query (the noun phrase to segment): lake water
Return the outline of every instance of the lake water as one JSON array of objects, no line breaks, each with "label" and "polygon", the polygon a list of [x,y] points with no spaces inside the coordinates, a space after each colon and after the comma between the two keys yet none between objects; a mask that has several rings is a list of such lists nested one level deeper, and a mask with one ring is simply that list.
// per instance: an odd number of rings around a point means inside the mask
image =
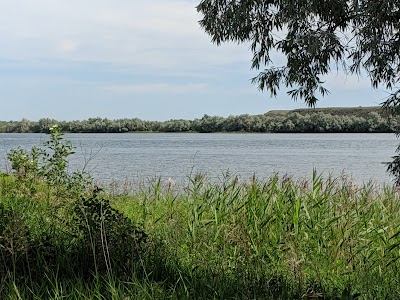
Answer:
[{"label": "lake water", "polygon": [[[385,162],[390,161],[399,142],[393,134],[239,134],[159,133],[136,133],[134,134],[66,134],[65,139],[71,140],[77,148],[76,153],[70,160],[72,169],[81,169],[86,163],[86,169],[98,180],[108,182],[113,180],[126,181],[144,180],[159,177],[166,179],[171,178],[178,182],[183,181],[191,174],[203,172],[210,178],[222,178],[224,174],[237,175],[244,179],[250,178],[254,174],[261,179],[276,173],[281,175],[288,174],[297,177],[310,177],[314,168],[326,175],[338,176],[345,173],[354,177],[358,183],[370,180],[389,183],[391,179],[386,172]],[[19,146],[29,149],[33,145],[41,145],[48,137],[44,134],[0,134],[0,165],[2,170],[7,169],[6,152]]]}]

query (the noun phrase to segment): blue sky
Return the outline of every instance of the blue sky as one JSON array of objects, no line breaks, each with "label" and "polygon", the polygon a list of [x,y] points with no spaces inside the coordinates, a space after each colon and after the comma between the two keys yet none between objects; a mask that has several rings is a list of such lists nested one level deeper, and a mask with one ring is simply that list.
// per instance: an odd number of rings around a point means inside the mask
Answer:
[{"label": "blue sky", "polygon": [[[212,44],[209,37],[202,31],[198,24],[200,17],[194,8],[200,1],[184,0],[154,0],[150,1],[124,0],[67,0],[12,0],[0,0],[0,120],[18,120],[25,118],[32,120],[48,117],[60,120],[74,120],[92,117],[123,118],[139,118],[147,120],[190,119],[199,118],[205,114],[214,115],[260,114],[274,109],[289,109],[306,107],[304,103],[291,101],[283,89],[277,98],[270,98],[269,93],[261,93],[249,81],[259,72],[250,69],[251,54],[248,45],[229,44],[218,47]],[[336,72],[326,78],[330,95],[319,102],[317,107],[340,106],[365,106],[378,105],[386,95],[384,91],[371,90],[368,78],[359,78]],[[280,59],[277,55],[274,60],[279,63]]]}]

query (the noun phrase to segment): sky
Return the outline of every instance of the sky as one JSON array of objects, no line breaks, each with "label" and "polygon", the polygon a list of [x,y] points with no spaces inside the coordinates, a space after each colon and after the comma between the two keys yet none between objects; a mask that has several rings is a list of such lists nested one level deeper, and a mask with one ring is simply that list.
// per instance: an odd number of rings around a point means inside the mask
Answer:
[{"label": "sky", "polygon": [[[201,118],[204,114],[224,116],[243,114],[261,114],[271,110],[306,108],[302,101],[295,102],[287,95],[285,90],[281,90],[276,98],[271,98],[268,92],[262,93],[249,81],[259,73],[251,68],[251,52],[248,45],[226,44],[219,47],[211,43],[211,39],[200,27],[198,22],[201,18],[194,7],[201,1],[185,0],[84,0],[0,0],[0,121],[19,120],[26,118],[33,121],[48,117],[59,120],[79,120],[95,117],[114,119],[121,118],[140,118],[144,120],[192,119]],[[335,71],[326,78],[326,86],[332,93],[318,102],[317,107],[357,106],[370,106],[379,105],[387,95],[384,91],[371,89],[368,77],[360,78]],[[279,63],[280,57],[275,55],[274,60]]]}]

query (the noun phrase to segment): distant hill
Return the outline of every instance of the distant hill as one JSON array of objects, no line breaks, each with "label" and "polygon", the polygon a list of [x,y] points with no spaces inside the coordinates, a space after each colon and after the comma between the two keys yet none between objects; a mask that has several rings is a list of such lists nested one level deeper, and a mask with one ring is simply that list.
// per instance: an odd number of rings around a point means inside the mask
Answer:
[{"label": "distant hill", "polygon": [[342,107],[320,108],[309,108],[289,110],[274,110],[270,111],[265,114],[267,116],[285,116],[291,113],[298,113],[304,115],[316,113],[321,112],[326,114],[337,115],[364,117],[367,117],[369,113],[373,112],[377,112],[383,117],[387,116],[386,112],[379,106],[375,106],[371,107]]}]

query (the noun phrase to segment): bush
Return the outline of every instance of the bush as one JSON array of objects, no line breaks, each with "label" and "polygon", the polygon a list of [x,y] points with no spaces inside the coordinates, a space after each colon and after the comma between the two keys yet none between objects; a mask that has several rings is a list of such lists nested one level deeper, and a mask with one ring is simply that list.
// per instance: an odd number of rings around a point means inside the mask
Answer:
[{"label": "bush", "polygon": [[72,205],[73,215],[71,222],[71,228],[73,228],[76,239],[77,252],[81,265],[81,269],[87,272],[103,273],[104,271],[116,273],[126,272],[134,267],[143,252],[145,248],[147,236],[144,231],[138,228],[132,221],[110,205],[108,200],[94,194],[90,197],[82,197]]},{"label": "bush", "polygon": [[[59,271],[65,276],[109,272],[122,273],[132,269],[145,247],[147,234],[117,210],[111,207],[109,201],[98,196],[96,191],[89,195],[88,191],[92,181],[90,176],[83,172],[68,173],[68,157],[74,153],[74,147],[70,141],[64,141],[59,126],[52,126],[50,130],[50,139],[44,143],[44,148],[32,147],[30,152],[20,148],[7,153],[15,176],[10,176],[13,180],[3,180],[2,189],[5,196],[0,202],[0,275],[10,274],[14,278],[28,278],[33,270],[42,277],[49,272]],[[58,199],[51,196],[60,194],[72,200],[58,203]],[[13,182],[6,192],[5,187],[7,182]]]},{"label": "bush", "polygon": [[76,171],[71,174],[67,172],[68,166],[68,157],[74,153],[74,147],[70,141],[63,141],[63,134],[58,126],[55,125],[49,129],[50,135],[50,139],[44,143],[45,148],[32,147],[30,151],[25,150],[20,148],[11,150],[7,156],[10,161],[13,172],[21,179],[29,181],[36,179],[42,179],[52,186],[57,186],[59,189],[63,187],[65,191],[75,192],[79,192],[83,190],[92,182],[92,178],[86,172]]}]

